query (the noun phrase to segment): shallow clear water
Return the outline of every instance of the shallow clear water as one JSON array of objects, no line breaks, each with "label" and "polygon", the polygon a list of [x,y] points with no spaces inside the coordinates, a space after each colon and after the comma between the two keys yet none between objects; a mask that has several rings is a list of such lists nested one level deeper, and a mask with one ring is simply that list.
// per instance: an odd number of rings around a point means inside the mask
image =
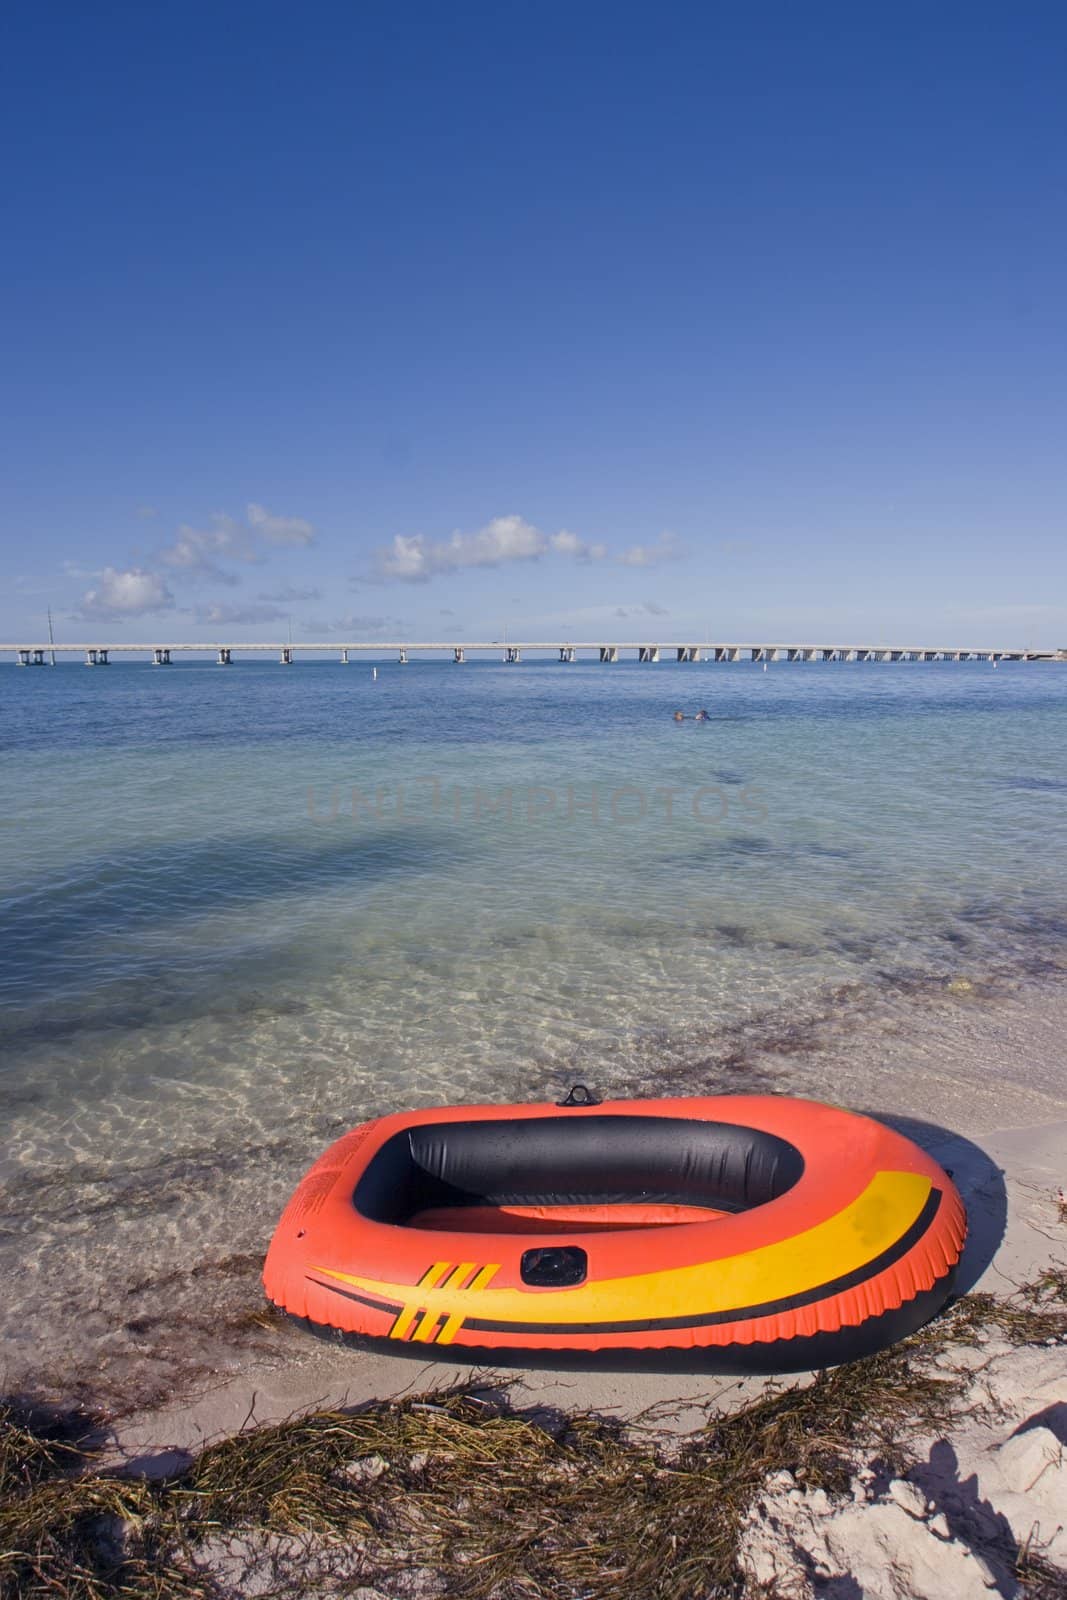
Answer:
[{"label": "shallow clear water", "polygon": [[[680,665],[430,662],[353,664],[246,665],[0,670],[0,1093],[8,1136],[0,1167],[0,1241],[22,1265],[8,1314],[13,1338],[47,1324],[57,1274],[70,1309],[102,1272],[128,1283],[131,1250],[140,1250],[157,1276],[239,1247],[256,1256],[290,1187],[331,1133],[371,1113],[409,1103],[541,1097],[578,1076],[617,1092],[707,1092],[745,1080],[788,1089],[801,1080],[754,1060],[822,1010],[895,1014],[955,981],[976,986],[1060,970],[1067,947],[1067,668],[1029,664]],[[858,1065],[834,1095],[858,1104],[869,1088]],[[674,725],[670,712],[703,705],[712,720]]]}]

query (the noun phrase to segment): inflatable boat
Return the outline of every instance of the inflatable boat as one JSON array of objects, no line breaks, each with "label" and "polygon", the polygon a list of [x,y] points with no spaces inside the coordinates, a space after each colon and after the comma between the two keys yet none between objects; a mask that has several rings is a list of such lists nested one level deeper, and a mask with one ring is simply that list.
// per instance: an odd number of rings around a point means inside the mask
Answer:
[{"label": "inflatable boat", "polygon": [[877,1121],[823,1104],[770,1096],[605,1102],[574,1090],[563,1104],[449,1107],[386,1116],[354,1129],[325,1152],[299,1184],[277,1227],[263,1269],[266,1294],[274,1304],[318,1329],[458,1354],[461,1350],[551,1358],[554,1352],[691,1351],[712,1371],[790,1371],[846,1361],[885,1346],[919,1327],[948,1300],[967,1229],[963,1204],[949,1176],[915,1144]]}]

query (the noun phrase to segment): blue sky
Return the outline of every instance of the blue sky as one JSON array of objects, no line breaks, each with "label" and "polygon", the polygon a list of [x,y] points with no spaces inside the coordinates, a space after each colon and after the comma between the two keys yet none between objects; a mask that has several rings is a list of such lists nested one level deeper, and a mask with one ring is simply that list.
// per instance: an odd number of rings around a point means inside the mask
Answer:
[{"label": "blue sky", "polygon": [[0,638],[39,636],[50,603],[63,637],[242,639],[293,636],[646,638],[844,636],[1067,645],[1064,436],[1067,419],[1067,12],[1061,4],[910,3],[496,4],[54,3],[6,10],[0,76],[6,246],[0,259]]}]

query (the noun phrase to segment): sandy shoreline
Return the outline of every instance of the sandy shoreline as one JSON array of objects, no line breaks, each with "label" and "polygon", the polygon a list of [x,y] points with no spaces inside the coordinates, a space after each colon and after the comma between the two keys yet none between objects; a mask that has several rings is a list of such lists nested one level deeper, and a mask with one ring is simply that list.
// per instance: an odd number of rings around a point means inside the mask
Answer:
[{"label": "sandy shoreline", "polygon": [[[755,1595],[762,1583],[783,1600],[826,1594],[845,1600],[980,1594],[1051,1595],[1057,1591],[1023,1587],[1015,1571],[1031,1543],[1054,1568],[1067,1565],[1067,1345],[1015,1348],[992,1331],[959,1357],[971,1370],[972,1393],[957,1422],[936,1437],[914,1434],[915,1466],[904,1481],[883,1472],[877,1460],[857,1461],[850,1494],[843,1499],[805,1488],[780,1469],[750,1510],[742,1553]],[[991,1001],[965,987],[930,1004],[906,1026],[889,1013],[844,1041],[832,1020],[800,1055],[777,1057],[777,1080],[786,1091],[812,1093],[835,1082],[848,1044],[853,1085],[872,1081],[882,1057],[880,1105],[864,1105],[917,1140],[952,1172],[967,1205],[971,1225],[958,1290],[1009,1297],[1053,1266],[1067,1267],[1067,1215],[1061,1197],[1067,1178],[1067,1097],[1056,1091],[1066,1082],[1067,993],[1058,985]],[[117,1416],[101,1462],[156,1480],[181,1471],[210,1443],[317,1409],[355,1407],[455,1385],[504,1381],[515,1409],[532,1415],[589,1412],[622,1422],[647,1438],[682,1441],[719,1414],[736,1413],[769,1392],[768,1381],[683,1372],[542,1369],[502,1371],[404,1354],[361,1352],[317,1340],[288,1322],[268,1325],[251,1344],[237,1344],[198,1381],[176,1366],[176,1398]],[[254,1255],[243,1279],[253,1312],[258,1301]],[[894,1101],[910,1114],[886,1114]],[[923,1072],[936,1055],[938,1072]]]},{"label": "sandy shoreline", "polygon": [[[875,1459],[857,1462],[849,1497],[835,1499],[800,1487],[787,1469],[775,1472],[752,1508],[741,1558],[755,1594],[763,1584],[783,1600],[805,1600],[817,1594],[890,1600],[1054,1592],[1027,1588],[1014,1576],[1029,1547],[1040,1553],[1045,1575],[1067,1564],[1067,1346],[1021,1350],[985,1333],[977,1347],[952,1356],[972,1367],[972,1398],[955,1425],[936,1437],[915,1437],[916,1466],[903,1478],[891,1476]],[[494,1376],[491,1371],[415,1358],[353,1352],[308,1339],[293,1329],[286,1364],[251,1365],[191,1401],[130,1419],[117,1428],[111,1460],[150,1475],[180,1472],[209,1441],[321,1407],[352,1407]],[[930,1148],[954,1176],[968,1205],[970,1232],[961,1272],[959,1292],[983,1291],[1007,1298],[1054,1263],[1067,1264],[1067,1223],[1061,1186],[1067,1174],[1067,1120],[943,1138]],[[717,1413],[743,1407],[768,1389],[767,1380],[628,1372],[547,1369],[501,1373],[519,1410],[545,1413],[592,1410],[659,1433],[689,1434]],[[264,1555],[250,1551],[253,1569]]]},{"label": "sandy shoreline", "polygon": [[[208,1442],[251,1423],[272,1423],[315,1405],[352,1406],[497,1374],[513,1385],[516,1404],[538,1408],[584,1408],[632,1421],[654,1408],[662,1414],[659,1425],[681,1433],[700,1425],[708,1410],[737,1406],[764,1390],[767,1380],[699,1374],[570,1370],[563,1366],[518,1371],[427,1359],[421,1355],[354,1351],[312,1338],[297,1327],[285,1327],[285,1362],[250,1363],[236,1374],[220,1380],[195,1399],[154,1410],[120,1424],[116,1437],[120,1452],[142,1470],[168,1470]],[[952,1172],[967,1205],[970,1229],[959,1278],[959,1293],[982,1289],[1004,1296],[1035,1277],[1052,1259],[1067,1260],[1067,1224],[1060,1219],[1055,1196],[1067,1177],[1067,1121],[1008,1129],[970,1138],[948,1137],[930,1150]],[[1067,1355],[1064,1351],[1063,1378],[1067,1398]]]},{"label": "sandy shoreline", "polygon": [[[146,1410],[168,1394],[195,1395],[255,1368],[305,1368],[323,1355],[291,1330],[261,1326],[260,1266],[274,1223],[300,1177],[320,1151],[356,1122],[396,1108],[397,1101],[365,1088],[366,1074],[354,1068],[344,1089],[251,1126],[240,1122],[227,1098],[203,1094],[141,1106],[137,1115],[154,1117],[155,1144],[116,1155],[110,1129],[124,1107],[104,1100],[81,1113],[79,1138],[85,1153],[68,1160],[28,1147],[0,1191],[0,1267],[9,1288],[0,1312],[0,1392],[31,1388],[115,1411]],[[724,1028],[699,1016],[680,1016],[671,1029],[625,1038],[617,1051],[594,1060],[581,1051],[544,1069],[520,1068],[516,1099],[556,1099],[570,1081],[589,1081],[604,1098],[764,1091],[827,1100],[885,1119],[934,1152],[954,1136],[979,1140],[1001,1128],[1041,1126],[1067,1119],[1067,989],[1060,972],[1037,981],[969,968],[941,982],[884,983],[813,994],[803,1010],[758,1012],[741,1027]],[[403,1103],[431,1104],[450,1097],[422,1093]]]},{"label": "sandy shoreline", "polygon": [[[1067,1212],[1062,1191],[1067,1119],[972,1136],[946,1136],[934,1151],[952,1171],[968,1205],[972,1225],[959,1283],[969,1305],[985,1308],[959,1340],[917,1348],[913,1363],[920,1382],[941,1378],[956,1387],[950,1422],[933,1428],[918,1412],[902,1468],[879,1454],[848,1453],[850,1478],[830,1493],[782,1461],[758,1478],[742,1510],[728,1587],[693,1588],[693,1600],[740,1594],[780,1600],[979,1600],[986,1595],[1053,1600],[1067,1591],[1067,1355],[1063,1276],[1055,1287],[1056,1333],[1016,1335],[988,1309],[991,1299],[1020,1305],[1019,1291],[1067,1262]],[[96,1465],[158,1483],[195,1471],[205,1447],[236,1438],[268,1440],[286,1419],[347,1408],[382,1416],[382,1403],[450,1388],[457,1380],[492,1393],[494,1373],[389,1354],[367,1354],[314,1341],[292,1328],[283,1360],[252,1362],[190,1399],[119,1421]],[[661,1464],[722,1419],[806,1389],[809,1379],[751,1380],[547,1368],[502,1375],[514,1411],[558,1428],[560,1415],[594,1412],[623,1422],[626,1436],[649,1443]],[[433,1567],[401,1555],[399,1575],[374,1566],[362,1539],[284,1535],[251,1521],[198,1538],[194,1569],[216,1595],[360,1593],[362,1600],[435,1600],[454,1591]],[[404,1465],[374,1454],[352,1461],[342,1494],[358,1493]],[[862,1363],[845,1369],[862,1406],[869,1371],[874,1407],[885,1375]],[[535,1475],[528,1483],[532,1505],[547,1488]],[[543,1592],[504,1584],[501,1596]],[[359,1584],[369,1558],[375,1586]],[[393,1511],[411,1488],[396,1486]],[[434,1472],[409,1456],[409,1470]],[[649,1514],[635,1498],[633,1515]],[[420,1401],[416,1413],[438,1410]]]},{"label": "sandy shoreline", "polygon": [[[749,1509],[738,1556],[748,1592],[791,1600],[828,1596],[841,1600],[971,1600],[987,1595],[1054,1597],[1067,1589],[1067,1343],[1019,1348],[992,1331],[940,1358],[951,1373],[967,1372],[968,1398],[951,1426],[935,1434],[915,1433],[912,1469],[896,1477],[875,1457],[856,1460],[848,1494],[833,1496],[802,1485],[787,1468],[772,1472]],[[130,1419],[117,1428],[110,1460],[152,1476],[183,1470],[209,1441],[323,1407],[351,1407],[492,1376],[454,1365],[340,1349],[297,1336],[286,1364],[251,1365],[188,1403]],[[959,1290],[1010,1297],[1050,1267],[1067,1263],[1067,1213],[1063,1198],[1067,1129],[1067,1120],[944,1138],[933,1151],[952,1172],[968,1206],[971,1226]],[[768,1390],[768,1380],[548,1369],[501,1375],[511,1384],[511,1402],[524,1413],[594,1410],[657,1434],[688,1435],[717,1414],[743,1407]],[[257,1538],[220,1545],[218,1575],[236,1581],[239,1591],[277,1575],[278,1547]],[[423,1573],[420,1594],[448,1594]],[[367,1596],[411,1593],[403,1586],[369,1590]],[[1021,1578],[1034,1562],[1035,1582]],[[324,1577],[322,1594],[336,1592]]]}]

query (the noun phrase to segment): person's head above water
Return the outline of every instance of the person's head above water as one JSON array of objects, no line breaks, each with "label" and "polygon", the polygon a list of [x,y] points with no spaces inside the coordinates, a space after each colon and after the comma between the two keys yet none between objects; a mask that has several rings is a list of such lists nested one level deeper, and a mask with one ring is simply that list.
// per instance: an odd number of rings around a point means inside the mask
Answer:
[{"label": "person's head above water", "polygon": [[676,710],[673,714],[673,719],[677,722],[684,720],[684,713],[680,710]]},{"label": "person's head above water", "polygon": [[702,708],[695,715],[694,720],[701,721],[705,721],[710,720],[709,714],[707,710]]}]

